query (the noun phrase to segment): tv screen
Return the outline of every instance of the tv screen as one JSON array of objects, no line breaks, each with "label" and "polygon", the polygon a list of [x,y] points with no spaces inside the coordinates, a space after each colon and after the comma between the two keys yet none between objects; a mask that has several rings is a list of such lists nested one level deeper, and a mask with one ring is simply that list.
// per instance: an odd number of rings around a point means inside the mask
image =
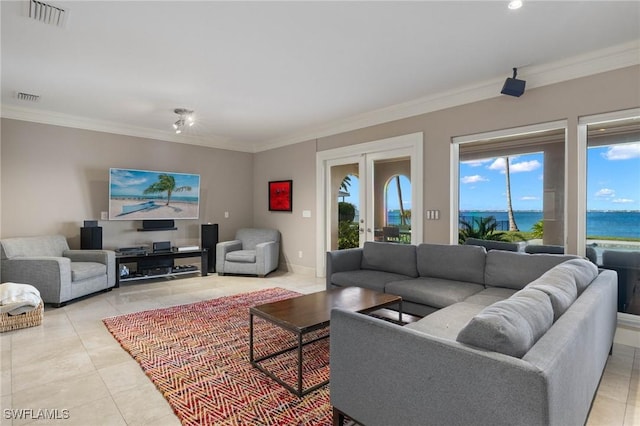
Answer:
[{"label": "tv screen", "polygon": [[111,168],[109,179],[109,220],[129,220],[178,219],[199,219],[200,180],[200,176],[195,174]]}]

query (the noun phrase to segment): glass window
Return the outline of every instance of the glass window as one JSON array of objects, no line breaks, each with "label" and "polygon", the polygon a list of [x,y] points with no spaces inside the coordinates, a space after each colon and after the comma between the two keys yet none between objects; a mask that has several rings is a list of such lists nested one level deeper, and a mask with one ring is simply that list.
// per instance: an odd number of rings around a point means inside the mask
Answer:
[{"label": "glass window", "polygon": [[640,314],[640,217],[640,117],[625,119],[587,125],[587,143],[586,232],[587,256],[603,268],[618,271],[618,310],[625,313]]},{"label": "glass window", "polygon": [[532,251],[531,246],[538,245],[537,251],[564,252],[564,176],[565,160],[564,156],[565,134],[564,128],[523,135],[517,135],[459,144],[459,242],[463,243],[468,237],[515,242],[521,242],[522,250]]},{"label": "glass window", "polygon": [[410,244],[411,240],[411,184],[409,178],[404,175],[396,174],[388,180],[385,186],[385,209],[386,215],[383,230],[383,241],[389,241],[400,242]]}]

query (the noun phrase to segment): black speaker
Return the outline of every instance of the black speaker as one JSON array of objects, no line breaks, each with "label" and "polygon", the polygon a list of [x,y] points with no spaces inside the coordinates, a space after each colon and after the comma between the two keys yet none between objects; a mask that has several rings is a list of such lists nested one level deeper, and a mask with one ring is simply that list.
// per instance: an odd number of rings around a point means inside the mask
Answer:
[{"label": "black speaker", "polygon": [[142,229],[147,231],[160,230],[175,230],[175,224],[174,220],[142,220]]},{"label": "black speaker", "polygon": [[102,249],[102,227],[96,227],[81,227],[81,249]]},{"label": "black speaker", "polygon": [[526,81],[513,78],[507,78],[503,87],[501,93],[512,96],[519,97],[524,93]]},{"label": "black speaker", "polygon": [[216,254],[216,245],[218,242],[218,224],[201,224],[201,245],[203,249],[208,249],[208,272],[216,272],[215,268]]}]

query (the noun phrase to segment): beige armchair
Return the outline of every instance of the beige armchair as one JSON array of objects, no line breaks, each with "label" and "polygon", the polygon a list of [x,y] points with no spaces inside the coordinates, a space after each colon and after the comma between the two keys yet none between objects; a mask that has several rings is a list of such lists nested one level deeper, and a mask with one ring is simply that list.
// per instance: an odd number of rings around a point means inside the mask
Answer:
[{"label": "beige armchair", "polygon": [[280,235],[279,231],[272,229],[245,228],[237,230],[235,240],[229,241],[221,242],[216,245],[216,272],[221,276],[227,274],[240,274],[257,275],[262,278],[272,271],[277,269],[279,261],[279,255]]},{"label": "beige armchair", "polygon": [[11,238],[0,241],[1,250],[0,257],[1,277],[4,282],[13,282],[32,285],[38,289],[44,302],[53,304],[57,307],[63,306],[68,301],[102,290],[111,289],[115,284],[115,252],[108,250],[70,250],[65,237],[60,235],[46,236]]}]

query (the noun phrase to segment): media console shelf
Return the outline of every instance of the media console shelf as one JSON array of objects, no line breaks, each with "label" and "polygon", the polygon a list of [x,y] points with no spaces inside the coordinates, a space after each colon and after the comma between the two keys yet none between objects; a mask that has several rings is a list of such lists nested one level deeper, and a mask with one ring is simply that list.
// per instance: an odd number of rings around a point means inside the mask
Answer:
[{"label": "media console shelf", "polygon": [[[119,287],[120,282],[149,279],[190,274],[201,272],[202,276],[208,276],[208,249],[205,248],[201,250],[183,251],[174,250],[169,252],[154,252],[130,254],[123,254],[117,253],[115,258],[116,278],[116,282],[115,287]],[[167,272],[163,272],[145,275],[141,273],[127,277],[120,277],[120,264],[130,264],[135,263],[139,266],[141,262],[148,266],[156,264],[159,265],[156,269],[163,268],[169,268]],[[200,270],[196,269],[183,270],[173,267],[173,260],[180,258],[194,258],[199,256],[201,265]]]}]

